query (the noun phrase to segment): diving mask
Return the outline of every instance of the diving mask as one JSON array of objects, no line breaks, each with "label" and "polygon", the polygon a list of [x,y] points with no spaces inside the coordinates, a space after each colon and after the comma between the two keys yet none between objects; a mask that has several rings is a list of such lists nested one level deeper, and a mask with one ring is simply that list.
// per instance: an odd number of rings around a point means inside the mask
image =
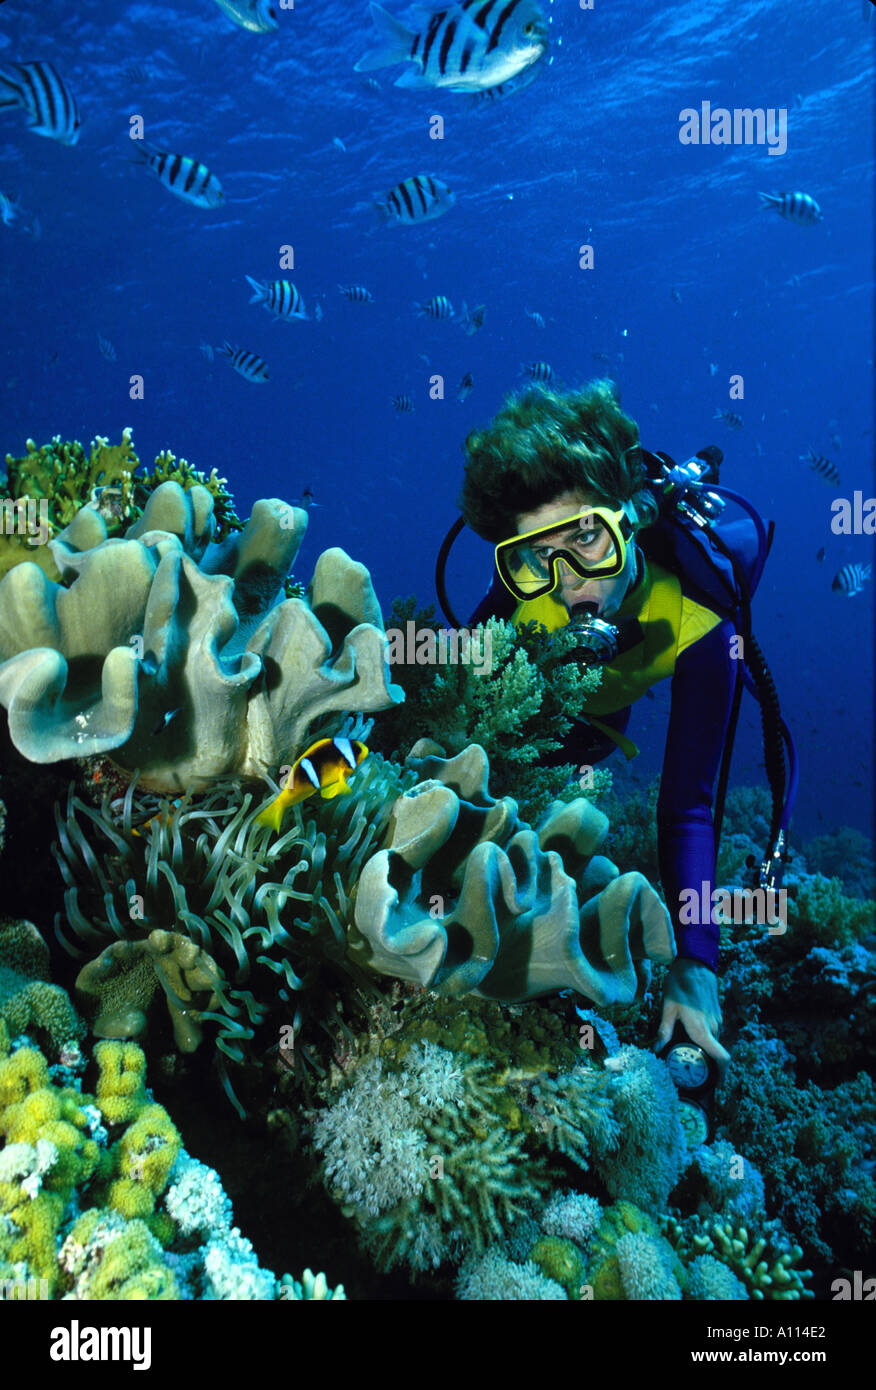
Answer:
[{"label": "diving mask", "polygon": [[526,601],[545,596],[558,587],[560,580],[559,563],[562,559],[578,578],[609,578],[617,575],[624,567],[628,542],[633,533],[632,508],[628,502],[623,508],[589,507],[558,521],[499,543],[495,549],[496,566],[502,581],[516,599]]}]

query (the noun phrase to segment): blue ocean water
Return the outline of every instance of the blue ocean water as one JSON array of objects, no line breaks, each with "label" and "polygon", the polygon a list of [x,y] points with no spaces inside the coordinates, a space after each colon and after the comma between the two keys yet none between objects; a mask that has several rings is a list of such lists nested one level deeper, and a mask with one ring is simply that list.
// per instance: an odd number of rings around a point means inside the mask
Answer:
[{"label": "blue ocean water", "polygon": [[[271,34],[244,33],[209,0],[161,4],[103,0],[0,4],[0,62],[48,60],[65,76],[81,107],[82,135],[74,148],[29,134],[20,111],[0,112],[0,190],[25,210],[19,222],[0,226],[0,445],[19,455],[27,439],[117,437],[128,424],[143,461],[165,448],[227,476],[243,516],[258,496],[297,497],[310,488],[316,502],[296,572],[305,581],[320,550],[338,544],[369,567],[386,613],[396,593],[433,601],[435,552],[456,511],[465,433],[486,422],[520,381],[520,364],[546,359],[565,386],[610,374],[647,445],[683,459],[708,442],[725,449],[724,479],[777,522],[776,541],[755,606],[755,624],[801,754],[798,832],[872,824],[873,583],[852,599],[831,592],[832,575],[847,562],[873,563],[873,537],[831,533],[831,500],[873,495],[873,83],[876,16],[870,3],[638,3],[550,4],[551,59],[531,88],[486,108],[457,95],[397,90],[394,69],[375,73],[376,88],[352,68],[372,40],[366,4],[295,2]],[[775,156],[763,146],[682,145],[678,113],[702,104],[787,110],[787,153]],[[171,196],[133,160],[128,129],[138,115],[154,145],[200,158],[221,178],[227,202],[215,211],[192,208]],[[370,202],[418,172],[446,180],[458,197],[446,216],[418,227],[381,227]],[[294,283],[322,320],[278,325],[254,304],[244,277],[276,279],[282,247],[294,247]],[[458,613],[471,611],[490,577],[489,547],[466,538],[455,549],[447,580]],[[634,777],[646,778],[661,766],[667,691],[636,714],[630,731],[644,750]],[[823,221],[801,227],[759,208],[758,191],[805,191],[821,204]],[[271,380],[255,386],[199,348],[229,340],[265,358]],[[759,720],[749,701],[741,725],[733,780],[749,784],[761,778]],[[833,459],[842,480],[833,492],[801,459],[810,448]],[[446,294],[458,311],[449,323],[416,316],[413,303]],[[483,331],[469,338],[458,325],[462,303],[487,305]],[[375,303],[348,304],[337,283],[366,285]],[[455,388],[466,371],[476,384],[462,405]],[[721,408],[743,417],[739,431],[714,418]],[[391,399],[408,393],[414,413],[395,413]],[[743,376],[744,399],[730,400],[730,376]],[[444,377],[444,399],[429,399],[432,375]],[[594,269],[579,268],[581,245],[593,246]],[[132,375],[144,377],[144,399],[129,398]]]}]

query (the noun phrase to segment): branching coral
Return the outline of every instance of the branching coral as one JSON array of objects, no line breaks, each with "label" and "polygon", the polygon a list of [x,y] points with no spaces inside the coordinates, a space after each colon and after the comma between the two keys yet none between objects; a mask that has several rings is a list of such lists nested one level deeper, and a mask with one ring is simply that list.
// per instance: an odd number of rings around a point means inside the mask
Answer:
[{"label": "branching coral", "polygon": [[525,1153],[523,1135],[509,1132],[496,1117],[502,1088],[486,1063],[457,1059],[446,1050],[427,1043],[411,1048],[403,1062],[390,1065],[376,1056],[361,1063],[349,1085],[331,1107],[319,1115],[314,1126],[314,1143],[323,1156],[325,1179],[338,1200],[355,1219],[378,1264],[387,1269],[404,1260],[415,1272],[437,1266],[446,1258],[469,1248],[482,1253],[490,1240],[500,1239],[523,1209],[545,1189],[544,1166]]},{"label": "branching coral", "polygon": [[152,470],[139,474],[134,480],[134,495],[141,509],[145,506],[149,495],[165,482],[173,481],[186,490],[198,485],[204,486],[213,498],[216,527],[215,540],[224,540],[231,532],[243,529],[244,524],[236,514],[234,500],[227,487],[227,479],[220,476],[214,467],[208,476],[202,471],[194,468],[184,459],[177,459],[171,451],[165,450],[157,455]]},{"label": "branching coral", "polygon": [[26,441],[27,455],[17,459],[6,455],[6,483],[0,483],[0,498],[12,501],[31,499],[36,507],[36,517],[41,523],[44,516],[47,532],[38,545],[29,544],[18,527],[14,535],[9,528],[0,528],[0,575],[23,561],[35,562],[53,579],[60,578],[55,559],[45,542],[71,523],[78,511],[85,506],[99,507],[111,533],[140,514],[134,502],[132,475],[139,462],[133,448],[130,429],[124,429],[120,445],[110,447],[108,439],[98,437],[92,442],[88,456],[79,442],[63,443],[58,435],[50,443],[39,448],[31,438]]},{"label": "branching coral", "polygon": [[668,1242],[685,1261],[704,1254],[711,1255],[730,1270],[744,1286],[751,1300],[792,1300],[813,1298],[814,1294],[808,1286],[813,1271],[798,1267],[803,1255],[801,1248],[791,1243],[778,1222],[762,1222],[753,1229],[730,1221],[707,1221],[694,1217],[680,1223],[670,1216],[663,1223]]},{"label": "branching coral", "polygon": [[[494,783],[500,793],[513,793],[526,819],[536,821],[553,798],[570,799],[582,791],[596,799],[611,785],[610,773],[589,769],[587,784],[580,785],[576,766],[549,767],[589,695],[599,685],[600,673],[562,662],[575,643],[566,633],[551,634],[531,623],[516,629],[509,623],[491,618],[471,640],[471,650],[478,658],[446,664],[407,664],[393,669],[406,694],[406,703],[376,718],[374,740],[383,750],[406,752],[423,737],[432,740],[452,755],[471,742],[483,746],[490,760]],[[438,634],[441,630],[433,609],[417,610],[415,599],[396,600],[386,628],[401,633]]]}]

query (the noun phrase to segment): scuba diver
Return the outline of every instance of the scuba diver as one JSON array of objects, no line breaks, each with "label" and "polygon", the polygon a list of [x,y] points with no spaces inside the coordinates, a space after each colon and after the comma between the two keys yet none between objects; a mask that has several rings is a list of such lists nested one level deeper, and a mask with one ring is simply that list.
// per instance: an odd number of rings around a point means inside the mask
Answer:
[{"label": "scuba diver", "polygon": [[[536,387],[510,399],[487,428],[468,435],[459,517],[442,546],[436,579],[444,613],[459,627],[446,601],[444,567],[450,546],[464,523],[495,546],[495,571],[490,589],[468,622],[471,627],[497,616],[518,625],[535,620],[551,632],[572,625],[578,644],[572,659],[602,666],[602,680],[553,761],[590,766],[620,747],[631,758],[637,751],[625,733],[633,704],[657,682],[671,677],[671,706],[657,809],[660,878],[676,937],[677,955],[669,970],[656,1046],[665,1056],[673,1042],[696,1043],[716,1085],[730,1058],[719,1040],[720,1016],[716,976],[720,928],[712,921],[688,921],[680,908],[685,890],[711,895],[732,741],[743,683],[749,684],[761,698],[773,803],[771,843],[760,869],[761,886],[775,889],[781,882],[786,829],[796,778],[794,753],[765,664],[750,629],[749,603],[772,539],[757,513],[740,495],[716,486],[720,450],[707,448],[683,466],[641,448],[637,424],[621,410],[613,383],[602,381],[567,395]],[[746,509],[750,519],[716,527],[726,497]],[[791,790],[785,795],[786,748],[791,761]]]}]

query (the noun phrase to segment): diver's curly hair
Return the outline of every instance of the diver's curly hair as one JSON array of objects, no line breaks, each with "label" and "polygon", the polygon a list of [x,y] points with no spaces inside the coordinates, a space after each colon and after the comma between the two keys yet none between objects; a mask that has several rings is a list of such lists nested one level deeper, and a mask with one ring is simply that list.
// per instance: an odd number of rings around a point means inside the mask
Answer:
[{"label": "diver's curly hair", "polygon": [[595,495],[599,503],[616,507],[633,498],[641,525],[648,525],[656,517],[656,505],[650,491],[644,488],[644,471],[637,424],[621,410],[616,385],[609,380],[598,380],[583,390],[561,394],[545,388],[530,388],[510,398],[486,429],[470,433],[464,446],[467,458],[464,482],[458,502],[466,523],[482,538],[496,543],[516,533],[518,517],[571,490]]}]

